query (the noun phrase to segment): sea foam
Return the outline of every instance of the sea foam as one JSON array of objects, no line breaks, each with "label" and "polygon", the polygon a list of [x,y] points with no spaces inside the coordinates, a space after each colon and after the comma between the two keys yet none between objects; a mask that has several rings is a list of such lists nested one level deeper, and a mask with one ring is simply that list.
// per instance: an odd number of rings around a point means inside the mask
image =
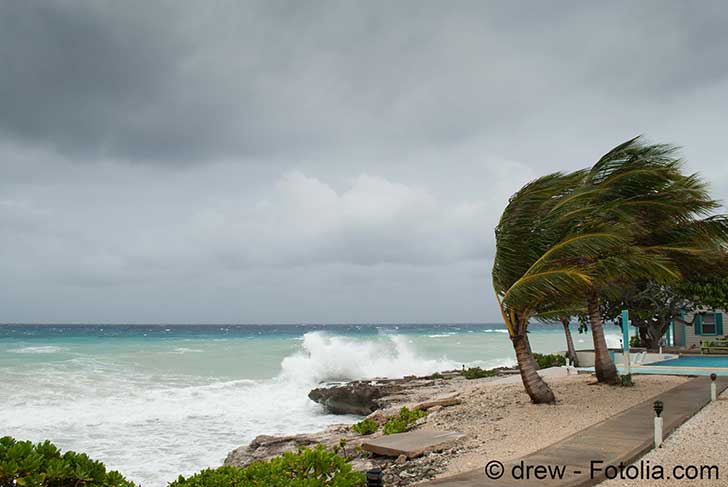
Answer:
[{"label": "sea foam", "polygon": [[67,350],[66,348],[57,346],[31,346],[29,347],[23,347],[15,349],[8,350],[8,352],[14,353],[25,354],[44,354],[57,353],[62,352]]},{"label": "sea foam", "polygon": [[357,379],[370,379],[378,377],[398,378],[408,375],[424,375],[457,367],[458,363],[445,359],[430,359],[419,356],[408,339],[401,335],[383,335],[375,339],[357,340],[347,337],[331,336],[323,332],[309,332],[304,335],[301,352],[285,358],[282,363],[282,378],[300,383],[313,384],[324,381],[341,381]]}]

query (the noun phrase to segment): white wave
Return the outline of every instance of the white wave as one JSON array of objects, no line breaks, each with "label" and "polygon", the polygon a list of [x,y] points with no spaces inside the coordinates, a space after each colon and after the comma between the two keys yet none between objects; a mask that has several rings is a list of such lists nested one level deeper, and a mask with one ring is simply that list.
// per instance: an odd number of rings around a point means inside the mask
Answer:
[{"label": "white wave", "polygon": [[322,332],[310,332],[305,334],[302,345],[303,351],[283,359],[281,377],[286,380],[302,383],[313,384],[323,381],[366,379],[381,377],[395,378],[410,375],[426,375],[437,371],[452,369],[458,365],[454,362],[443,358],[438,360],[425,358],[417,355],[409,340],[399,335],[386,335],[364,341],[335,336],[329,336]]},{"label": "white wave", "polygon": [[426,337],[431,338],[444,338],[452,336],[456,334],[457,333],[446,333],[444,334],[438,334],[426,335]]},{"label": "white wave", "polygon": [[500,329],[485,329],[487,330],[483,330],[483,332],[488,333],[505,333],[505,334],[509,333],[508,330]]},{"label": "white wave", "polygon": [[174,349],[169,353],[179,354],[192,353],[201,353],[204,351],[202,350],[183,347],[179,347]]},{"label": "white wave", "polygon": [[57,353],[62,352],[67,350],[66,348],[57,346],[37,346],[33,347],[25,347],[13,349],[7,351],[13,353],[28,354],[42,354]]},{"label": "white wave", "polygon": [[[350,418],[322,414],[320,407],[306,397],[311,387],[280,380],[253,381],[245,379],[203,382],[189,376],[187,382],[176,385],[159,384],[155,375],[136,375],[132,368],[109,370],[99,373],[86,369],[59,371],[49,368],[32,374],[21,371],[12,377],[12,383],[0,384],[0,396],[6,396],[12,391],[12,401],[0,403],[0,423],[5,434],[35,441],[50,439],[64,449],[83,451],[145,486],[162,487],[179,474],[188,475],[207,467],[220,465],[226,453],[232,449],[248,443],[255,435],[315,431],[335,422],[346,422]],[[45,386],[43,395],[37,394],[40,381]]]}]

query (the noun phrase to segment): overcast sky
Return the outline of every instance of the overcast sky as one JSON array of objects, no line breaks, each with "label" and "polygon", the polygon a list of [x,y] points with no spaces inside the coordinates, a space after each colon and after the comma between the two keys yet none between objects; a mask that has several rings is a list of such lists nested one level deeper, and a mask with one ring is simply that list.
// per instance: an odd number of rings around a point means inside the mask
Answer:
[{"label": "overcast sky", "polygon": [[728,199],[728,4],[722,1],[558,2],[370,2],[197,2],[0,0],[0,322],[231,323],[408,322],[498,322],[490,279],[494,243],[493,228],[510,194],[530,179],[548,172],[586,167],[613,146],[637,134],[682,146],[689,168],[707,177],[717,198]]}]

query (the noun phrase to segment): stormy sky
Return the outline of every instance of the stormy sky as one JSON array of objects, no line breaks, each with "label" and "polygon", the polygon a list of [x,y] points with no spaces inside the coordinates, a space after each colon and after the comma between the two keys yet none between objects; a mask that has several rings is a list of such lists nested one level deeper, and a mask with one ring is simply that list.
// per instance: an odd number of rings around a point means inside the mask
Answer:
[{"label": "stormy sky", "polygon": [[641,133],[650,141],[680,144],[689,169],[704,174],[718,199],[728,198],[728,166],[725,145],[728,129],[728,6],[724,1],[530,2],[320,2],[0,0],[0,322],[169,323],[467,322],[499,321],[489,277],[494,249],[493,228],[510,194],[530,179],[548,172],[586,167],[614,145]]}]

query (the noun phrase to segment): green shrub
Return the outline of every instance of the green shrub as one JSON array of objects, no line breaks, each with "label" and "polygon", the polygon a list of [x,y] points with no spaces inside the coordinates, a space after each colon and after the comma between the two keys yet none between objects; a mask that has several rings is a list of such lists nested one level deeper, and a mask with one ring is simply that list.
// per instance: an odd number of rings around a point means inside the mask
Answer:
[{"label": "green shrub", "polygon": [[445,379],[445,376],[439,372],[436,372],[427,377],[432,380],[437,379]]},{"label": "green shrub", "polygon": [[632,379],[632,375],[631,374],[628,374],[624,375],[620,375],[619,378],[619,385],[623,387],[631,387],[635,385]]},{"label": "green shrub", "polygon": [[427,415],[427,412],[419,409],[411,410],[406,407],[402,407],[400,410],[399,415],[389,418],[384,425],[383,432],[386,435],[405,432],[412,428],[418,419]]},{"label": "green shrub", "polygon": [[256,462],[243,468],[227,466],[212,469],[206,469],[188,478],[181,476],[174,482],[170,483],[168,487],[317,487],[359,487],[365,484],[364,474],[353,471],[351,465],[345,459],[319,445],[313,449],[303,448],[297,453],[288,452],[267,462]]},{"label": "green shrub", "polygon": [[485,370],[479,367],[471,367],[473,368],[463,369],[461,373],[466,379],[475,379],[495,376],[498,372],[495,370]]},{"label": "green shrub", "polygon": [[0,439],[0,487],[22,486],[33,487],[73,487],[77,486],[92,487],[134,487],[134,484],[115,471],[108,471],[102,462],[91,460],[86,454],[69,451],[62,454],[58,448],[49,441],[35,444],[29,441],[19,441],[7,436]]},{"label": "green shrub", "polygon": [[629,340],[629,346],[632,347],[641,347],[641,340],[639,336],[631,336]]},{"label": "green shrub", "polygon": [[550,368],[548,367],[562,366],[566,365],[566,359],[563,355],[557,354],[544,354],[534,353],[533,355],[540,369]]},{"label": "green shrub", "polygon": [[365,419],[362,421],[357,423],[352,426],[352,430],[362,435],[368,435],[372,434],[378,430],[379,424],[375,421],[371,419]]}]

